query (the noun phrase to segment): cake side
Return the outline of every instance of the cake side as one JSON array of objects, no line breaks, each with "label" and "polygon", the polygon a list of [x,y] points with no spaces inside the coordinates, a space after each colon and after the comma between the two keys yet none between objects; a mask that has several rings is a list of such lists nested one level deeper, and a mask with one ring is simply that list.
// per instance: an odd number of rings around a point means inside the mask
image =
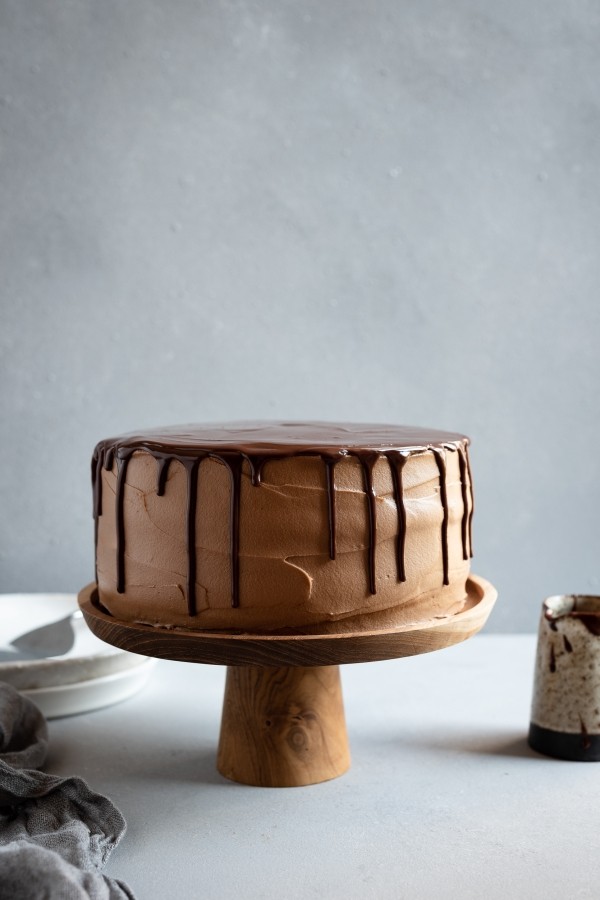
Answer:
[{"label": "cake side", "polygon": [[[155,436],[128,436],[98,445],[94,463],[97,533],[97,578],[101,603],[119,620],[192,629],[209,629],[338,631],[396,626],[454,613],[463,606],[469,569],[472,492],[465,436],[427,431],[432,441],[415,441],[415,429],[393,431],[394,426],[355,426],[362,431],[340,435],[335,426],[321,426],[320,445],[299,442],[295,425],[291,441],[233,442],[229,425],[227,440],[216,446],[201,437],[161,441]],[[383,441],[377,428],[388,428]]]}]

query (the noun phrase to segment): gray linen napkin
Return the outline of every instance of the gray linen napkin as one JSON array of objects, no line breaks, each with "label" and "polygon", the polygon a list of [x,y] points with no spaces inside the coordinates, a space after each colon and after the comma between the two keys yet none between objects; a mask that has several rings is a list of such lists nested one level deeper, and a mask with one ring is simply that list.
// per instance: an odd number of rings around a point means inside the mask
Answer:
[{"label": "gray linen napkin", "polygon": [[82,779],[74,776],[64,778],[35,771],[45,760],[47,749],[47,727],[43,715],[31,701],[6,684],[0,682],[0,897],[14,900],[134,900],[132,893],[124,883],[101,874],[101,869],[125,832],[126,824],[122,815],[109,799],[92,791]]}]

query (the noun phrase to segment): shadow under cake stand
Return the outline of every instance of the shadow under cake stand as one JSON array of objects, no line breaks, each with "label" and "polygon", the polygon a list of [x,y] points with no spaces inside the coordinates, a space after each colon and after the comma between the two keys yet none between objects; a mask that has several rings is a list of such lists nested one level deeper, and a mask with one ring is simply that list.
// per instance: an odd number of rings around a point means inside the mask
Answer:
[{"label": "shadow under cake stand", "polygon": [[339,665],[399,658],[439,650],[468,639],[483,627],[498,596],[492,584],[472,574],[467,581],[467,602],[463,610],[451,617],[391,630],[339,634],[293,635],[260,635],[249,633],[188,631],[183,629],[164,629],[116,620],[99,606],[96,584],[87,585],[79,594],[79,604],[89,628],[99,638],[122,649],[147,656],[173,660],[227,666],[227,673],[217,761],[218,772],[234,781],[257,786],[280,787],[301,786],[325,781],[343,774],[351,763],[344,714]]}]

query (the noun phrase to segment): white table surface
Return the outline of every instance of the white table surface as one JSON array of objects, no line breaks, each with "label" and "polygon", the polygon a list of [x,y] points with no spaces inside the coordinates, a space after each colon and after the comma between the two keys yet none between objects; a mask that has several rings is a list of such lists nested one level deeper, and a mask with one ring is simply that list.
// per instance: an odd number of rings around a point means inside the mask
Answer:
[{"label": "white table surface", "polygon": [[128,820],[128,832],[104,871],[127,882],[141,900],[169,898],[305,900],[310,897],[346,900],[353,898],[571,898],[600,896],[600,765],[556,761],[539,756],[526,747],[536,637],[484,635],[444,651],[408,659],[342,667],[346,715],[353,761],[349,773],[333,781],[305,788],[267,789],[232,784],[216,773],[215,762],[224,679],[223,668],[159,661],[148,686],[137,697],[102,711],[52,721],[48,771],[79,775],[114,801]]}]

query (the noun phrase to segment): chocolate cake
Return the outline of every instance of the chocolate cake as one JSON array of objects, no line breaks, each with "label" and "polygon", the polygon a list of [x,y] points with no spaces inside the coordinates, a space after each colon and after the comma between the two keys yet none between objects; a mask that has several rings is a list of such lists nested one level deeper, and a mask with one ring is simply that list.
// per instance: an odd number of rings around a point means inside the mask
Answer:
[{"label": "chocolate cake", "polygon": [[166,628],[267,632],[332,633],[390,628],[452,616],[464,606],[469,568],[473,498],[467,436],[408,426],[358,424],[242,422],[218,425],[193,425],[155,429],[100,441],[92,459],[98,598],[102,607],[118,619]]}]

